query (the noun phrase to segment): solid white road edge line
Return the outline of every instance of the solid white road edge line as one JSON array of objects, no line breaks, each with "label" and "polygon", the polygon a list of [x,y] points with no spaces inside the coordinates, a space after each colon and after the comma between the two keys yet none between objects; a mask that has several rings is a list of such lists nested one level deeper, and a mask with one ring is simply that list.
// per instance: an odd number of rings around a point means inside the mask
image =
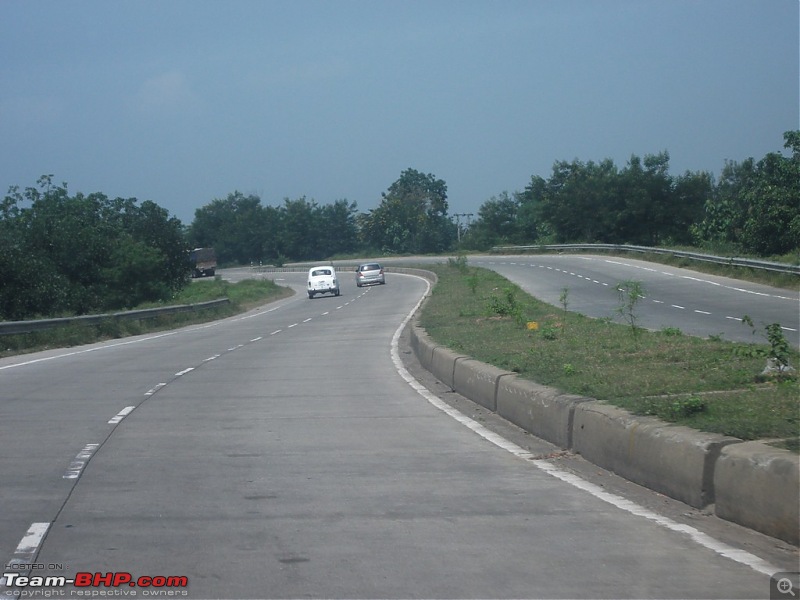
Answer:
[{"label": "solid white road edge line", "polygon": [[722,556],[747,566],[760,573],[770,576],[780,570],[757,556],[719,541],[689,525],[685,525],[643,507],[623,497],[607,492],[602,488],[560,468],[545,460],[535,459],[533,454],[488,429],[445,403],[416,381],[404,366],[399,353],[398,344],[401,333],[430,292],[430,282],[426,279],[413,275],[405,275],[422,279],[426,284],[426,292],[396,330],[391,341],[391,357],[397,371],[408,384],[431,404],[490,442],[520,458],[524,459],[546,473],[590,494],[597,498],[631,514],[647,519],[671,531],[687,535],[696,543]]}]

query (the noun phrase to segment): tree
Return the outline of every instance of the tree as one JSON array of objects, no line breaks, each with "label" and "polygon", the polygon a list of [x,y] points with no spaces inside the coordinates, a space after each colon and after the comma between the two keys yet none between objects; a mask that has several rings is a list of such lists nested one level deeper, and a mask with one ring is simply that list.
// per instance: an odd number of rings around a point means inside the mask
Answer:
[{"label": "tree", "polygon": [[550,179],[534,178],[521,197],[520,217],[526,224],[526,234],[532,238],[558,242],[581,242],[628,243],[655,246],[665,242],[688,242],[691,238],[690,229],[699,216],[711,187],[711,177],[706,173],[688,173],[676,180],[668,174],[669,154],[665,151],[655,155],[646,155],[643,160],[634,154],[620,172],[609,158],[600,162],[556,161]]},{"label": "tree", "polygon": [[469,230],[467,240],[474,248],[487,249],[494,245],[519,243],[523,241],[520,236],[521,224],[519,219],[520,203],[518,197],[509,195],[509,193],[504,191],[498,196],[494,196],[482,204],[478,210],[478,218]]},{"label": "tree", "polygon": [[800,247],[800,130],[784,132],[784,147],[792,151],[791,157],[785,157],[779,153],[770,153],[756,163],[752,157],[740,162],[726,161],[719,183],[715,186],[711,195],[704,204],[702,216],[691,228],[693,238],[697,244],[766,256],[790,252]]},{"label": "tree", "polygon": [[622,209],[619,221],[619,242],[656,246],[662,241],[664,229],[670,223],[670,205],[672,181],[668,173],[669,155],[666,151],[655,155],[646,155],[643,162],[636,154],[632,156],[624,170],[620,173]]},{"label": "tree", "polygon": [[232,262],[243,264],[262,258],[265,235],[266,224],[259,197],[251,194],[247,196],[236,190],[224,199],[215,199],[207,205],[195,211],[195,217],[187,235],[192,247],[214,247],[220,262]]},{"label": "tree", "polygon": [[747,213],[747,208],[744,202],[744,191],[751,186],[756,176],[755,163],[752,157],[740,162],[726,160],[720,176],[719,182],[712,186],[711,192],[704,203],[701,217],[690,227],[694,242],[698,245],[721,249],[738,248]]},{"label": "tree", "polygon": [[[129,246],[132,254],[139,256],[150,256],[150,264],[158,270],[154,278],[157,283],[152,293],[142,293],[142,301],[147,297],[159,297],[177,292],[186,284],[187,272],[187,254],[190,249],[185,240],[183,225],[179,219],[170,216],[167,210],[150,201],[143,201],[137,209],[135,197],[127,200],[115,199],[116,209],[111,212],[123,215],[120,229],[130,235]],[[125,247],[121,240],[117,240],[116,246]],[[128,273],[140,273],[135,269],[130,269]],[[164,290],[157,293],[159,286],[164,286]],[[129,302],[132,307],[141,301]]]},{"label": "tree", "polygon": [[744,201],[748,208],[742,232],[742,243],[746,250],[763,256],[784,254],[800,247],[800,131],[784,133],[785,147],[792,149],[792,157],[785,157],[778,153],[768,153],[756,166],[756,178],[743,194]]},{"label": "tree", "polygon": [[320,258],[355,252],[358,248],[357,203],[349,203],[343,199],[330,204],[322,206],[319,210],[319,219],[320,225],[318,242],[321,250]]},{"label": "tree", "polygon": [[451,247],[457,236],[456,226],[447,218],[447,187],[445,182],[431,174],[425,175],[413,169],[407,169],[401,173],[400,178],[392,184],[382,196],[382,203],[360,222],[362,237],[367,246],[387,252],[411,253],[440,252]]},{"label": "tree", "polygon": [[140,302],[166,300],[187,282],[186,247],[180,222],[150,201],[138,206],[136,199],[109,199],[102,193],[69,195],[66,185],[54,186],[50,174],[37,180],[38,188],[30,187],[20,194],[18,187],[12,187],[0,206],[0,317],[18,319],[64,313],[76,314],[134,306]]},{"label": "tree", "polygon": [[618,226],[616,220],[619,214],[618,175],[613,161],[607,159],[599,163],[590,162],[584,163],[575,159],[571,164],[560,160],[553,165],[553,172],[544,189],[540,191],[538,214],[548,225],[557,243],[574,242],[593,242],[606,241],[612,237]]},{"label": "tree", "polygon": [[702,218],[704,204],[713,194],[713,178],[710,173],[701,171],[697,172],[686,172],[675,180],[671,196],[670,209],[671,218],[667,220],[662,236],[665,241],[674,244],[692,244],[692,226]]},{"label": "tree", "polygon": [[517,216],[518,220],[520,240],[523,243],[532,244],[543,238],[547,239],[552,236],[552,232],[540,215],[548,183],[540,176],[533,176],[523,192],[515,194],[519,205]]},{"label": "tree", "polygon": [[281,246],[285,255],[295,260],[310,260],[320,258],[322,254],[319,237],[320,231],[326,227],[320,219],[319,208],[315,201],[308,201],[304,196],[295,200],[285,199],[282,212]]}]

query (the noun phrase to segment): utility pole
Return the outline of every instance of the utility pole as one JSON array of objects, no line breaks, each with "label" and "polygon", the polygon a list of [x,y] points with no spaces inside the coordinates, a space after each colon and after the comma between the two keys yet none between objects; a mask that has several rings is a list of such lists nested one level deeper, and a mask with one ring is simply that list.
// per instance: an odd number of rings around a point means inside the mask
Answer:
[{"label": "utility pole", "polygon": [[456,213],[453,215],[456,219],[457,225],[457,240],[460,245],[460,237],[461,233],[460,218],[463,217],[467,217],[467,225],[466,229],[469,229],[470,225],[470,220],[474,213]]}]

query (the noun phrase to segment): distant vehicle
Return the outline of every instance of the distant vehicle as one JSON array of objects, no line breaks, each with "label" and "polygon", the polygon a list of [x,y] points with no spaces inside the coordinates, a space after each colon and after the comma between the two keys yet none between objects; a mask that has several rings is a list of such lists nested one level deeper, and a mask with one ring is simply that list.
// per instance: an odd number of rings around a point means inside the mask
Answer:
[{"label": "distant vehicle", "polygon": [[309,299],[313,299],[316,294],[330,293],[336,296],[340,295],[339,285],[334,267],[326,265],[311,268],[308,273],[308,277],[307,290]]},{"label": "distant vehicle", "polygon": [[365,263],[356,267],[356,274],[355,278],[357,287],[370,284],[385,284],[385,279],[384,270],[381,264],[377,263]]},{"label": "distant vehicle", "polygon": [[217,265],[217,260],[214,248],[196,248],[190,252],[190,262],[192,266],[192,277],[194,278],[210,276],[214,276]]}]

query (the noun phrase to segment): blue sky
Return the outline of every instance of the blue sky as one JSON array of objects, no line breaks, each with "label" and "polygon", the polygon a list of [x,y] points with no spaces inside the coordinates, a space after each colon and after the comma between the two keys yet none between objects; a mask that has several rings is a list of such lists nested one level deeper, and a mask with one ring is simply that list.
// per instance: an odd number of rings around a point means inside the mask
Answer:
[{"label": "blue sky", "polygon": [[177,0],[0,0],[0,192],[12,185],[32,186],[42,173],[68,184],[70,191],[152,200],[189,225],[196,209],[235,190],[259,195],[266,206],[305,196],[323,205],[345,198],[364,212],[379,205],[382,193],[409,167],[446,181],[451,213],[474,212],[490,197],[523,189],[534,175],[549,177],[555,160],[612,160],[622,168],[630,157],[669,151],[671,174],[702,170],[719,175],[726,159],[739,161],[783,149],[783,131],[800,128],[800,12],[798,0],[430,0],[226,1]]}]

